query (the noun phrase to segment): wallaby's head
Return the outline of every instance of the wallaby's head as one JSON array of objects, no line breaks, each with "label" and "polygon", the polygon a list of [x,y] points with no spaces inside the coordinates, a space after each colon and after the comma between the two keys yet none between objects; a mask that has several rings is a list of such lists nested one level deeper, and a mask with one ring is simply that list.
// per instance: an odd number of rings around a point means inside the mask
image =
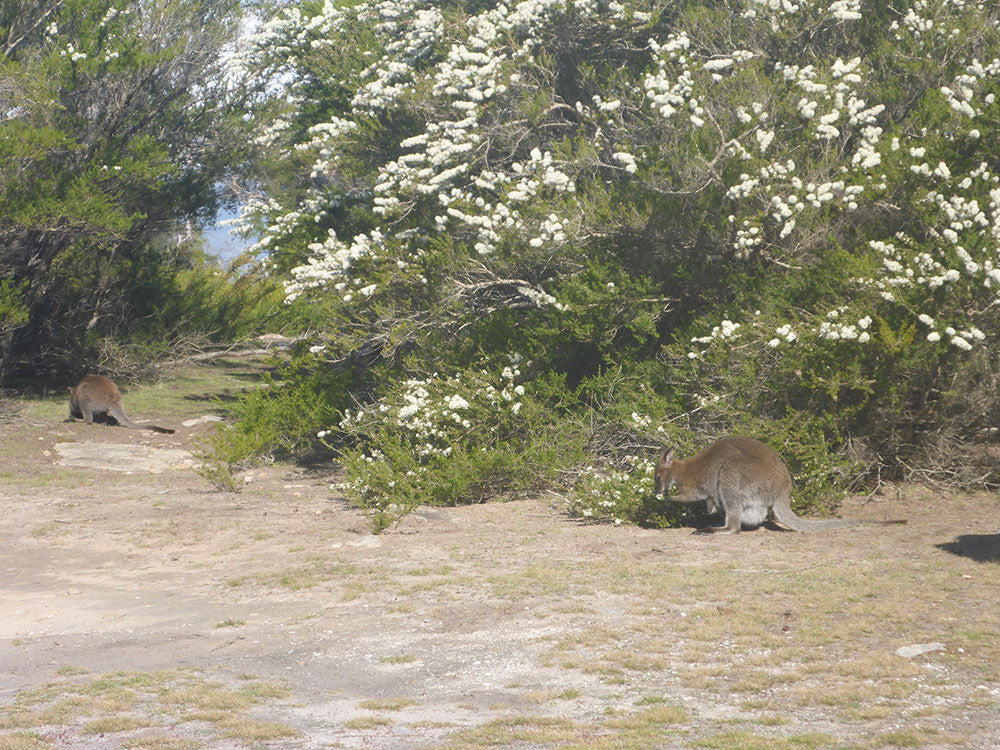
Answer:
[{"label": "wallaby's head", "polygon": [[676,485],[676,479],[672,469],[674,457],[674,451],[672,447],[664,447],[661,452],[655,470],[655,495],[659,496],[668,493]]}]

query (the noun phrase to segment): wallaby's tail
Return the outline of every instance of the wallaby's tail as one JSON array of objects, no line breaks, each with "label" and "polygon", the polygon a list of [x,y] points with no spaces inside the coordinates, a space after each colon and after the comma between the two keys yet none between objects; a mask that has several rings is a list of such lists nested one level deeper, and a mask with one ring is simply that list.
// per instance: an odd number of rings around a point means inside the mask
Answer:
[{"label": "wallaby's tail", "polygon": [[140,425],[133,422],[128,418],[120,404],[113,404],[109,411],[118,423],[123,426],[134,429],[144,429],[166,434],[173,434],[175,430],[152,425]]},{"label": "wallaby's tail", "polygon": [[877,521],[858,519],[835,519],[809,520],[801,518],[794,513],[786,500],[774,504],[773,509],[776,519],[784,526],[795,531],[817,531],[849,527],[861,525],[884,525],[905,524],[906,520]]}]

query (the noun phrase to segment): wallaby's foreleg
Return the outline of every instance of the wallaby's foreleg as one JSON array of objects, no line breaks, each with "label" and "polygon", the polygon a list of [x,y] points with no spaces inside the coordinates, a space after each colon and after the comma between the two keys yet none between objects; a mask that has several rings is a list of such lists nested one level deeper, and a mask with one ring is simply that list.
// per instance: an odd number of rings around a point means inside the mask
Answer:
[{"label": "wallaby's foreleg", "polygon": [[89,425],[93,424],[93,412],[88,408],[84,406],[82,409],[82,415],[85,423]]}]

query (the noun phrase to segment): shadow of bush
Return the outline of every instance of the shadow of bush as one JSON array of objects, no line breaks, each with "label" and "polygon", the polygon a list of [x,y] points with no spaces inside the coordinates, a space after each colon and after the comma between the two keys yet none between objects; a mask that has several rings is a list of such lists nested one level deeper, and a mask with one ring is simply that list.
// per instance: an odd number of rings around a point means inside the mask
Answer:
[{"label": "shadow of bush", "polygon": [[971,534],[958,536],[955,541],[936,545],[940,549],[953,554],[969,558],[978,562],[1000,562],[1000,533],[996,534]]}]

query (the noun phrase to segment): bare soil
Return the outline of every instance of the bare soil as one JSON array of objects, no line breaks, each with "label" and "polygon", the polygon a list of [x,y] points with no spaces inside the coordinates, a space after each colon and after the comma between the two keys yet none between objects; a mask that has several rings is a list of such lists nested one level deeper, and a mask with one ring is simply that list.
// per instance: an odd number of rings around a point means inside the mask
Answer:
[{"label": "bare soil", "polygon": [[[30,402],[0,428],[0,748],[196,748],[655,747],[764,748],[881,747],[1000,748],[1000,497],[887,488],[875,498],[847,498],[840,511],[846,517],[908,519],[908,525],[798,534],[767,528],[731,536],[582,524],[570,519],[556,497],[418,511],[381,535],[371,535],[368,519],[337,492],[335,466],[318,470],[277,464],[250,470],[240,493],[217,492],[177,450],[195,452],[213,424],[180,425],[214,410],[190,379],[157,385],[168,414],[125,405],[132,417],[178,428],[175,436],[63,421],[58,401]],[[938,644],[909,659],[895,651],[915,644]],[[114,468],[79,461],[94,454],[111,457]],[[148,462],[160,449],[174,451],[163,464]]]}]

